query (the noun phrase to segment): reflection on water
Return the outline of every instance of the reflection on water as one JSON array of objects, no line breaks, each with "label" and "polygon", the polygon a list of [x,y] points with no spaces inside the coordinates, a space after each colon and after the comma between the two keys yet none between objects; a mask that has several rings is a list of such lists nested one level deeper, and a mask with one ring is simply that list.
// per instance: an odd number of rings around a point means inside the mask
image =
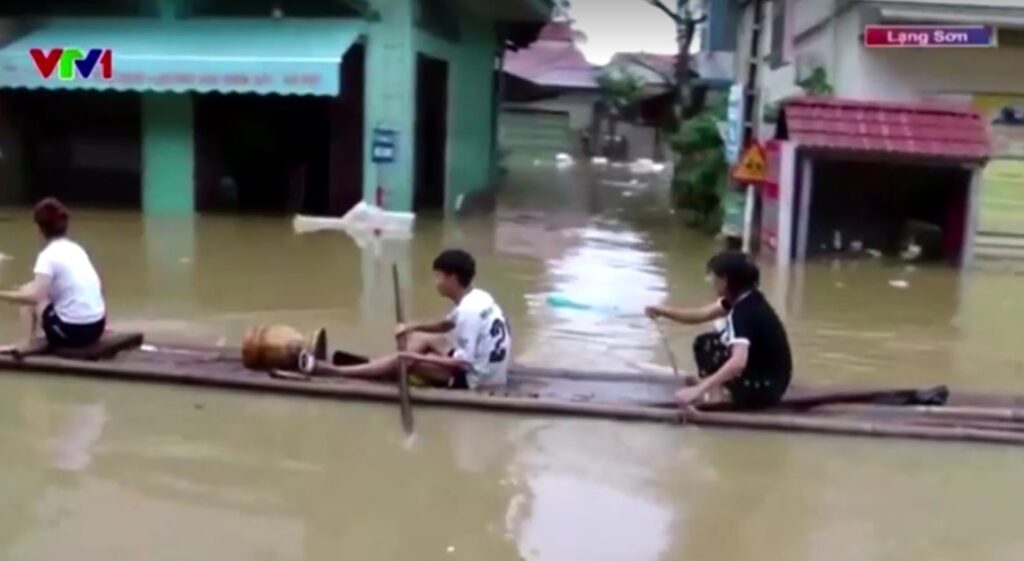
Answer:
[{"label": "reflection on water", "polygon": [[105,408],[101,404],[75,405],[69,412],[68,418],[59,432],[53,448],[53,466],[59,469],[71,471],[79,471],[85,469],[91,461],[91,449],[101,436],[107,420]]},{"label": "reflection on water", "polygon": [[[423,410],[418,413],[418,439],[406,447],[390,408],[4,374],[0,386],[0,560],[47,560],[74,555],[83,560],[216,558],[225,560],[442,559],[666,559],[733,560],[1018,559],[1024,543],[1015,526],[1024,513],[1016,451],[732,432]],[[288,219],[248,217],[142,218],[130,213],[75,212],[72,228],[102,269],[114,325],[148,331],[154,338],[238,341],[247,325],[282,321],[306,330],[326,326],[335,345],[372,352],[388,351],[393,314],[390,263],[398,262],[408,315],[428,318],[447,311],[430,284],[430,263],[440,246],[463,245],[480,260],[480,283],[499,298],[517,333],[517,356],[522,361],[599,370],[624,370],[651,363],[669,364],[655,332],[638,311],[657,301],[700,304],[709,297],[703,266],[715,244],[684,229],[668,211],[665,189],[634,184],[622,169],[596,174],[580,167],[572,173],[533,169],[510,176],[497,214],[458,221],[420,220],[414,241],[361,248],[339,233],[294,236]],[[860,261],[764,271],[765,288],[789,323],[800,377],[827,382],[902,385],[936,384],[1024,391],[1020,278],[1005,270],[971,272]],[[1,286],[24,282],[39,244],[22,210],[5,210],[0,215]],[[675,327],[666,330],[685,368],[693,329]],[[546,299],[556,293],[593,306],[587,310],[555,308]],[[18,336],[14,313],[0,314],[0,337]]]},{"label": "reflection on water", "polygon": [[[521,359],[528,362],[542,362],[551,366],[580,367],[579,356],[591,357],[594,364],[620,363],[622,359],[651,360],[650,349],[656,348],[657,334],[644,319],[643,307],[661,302],[665,292],[664,279],[653,263],[654,257],[643,249],[643,238],[636,233],[590,228],[580,232],[578,246],[567,251],[561,257],[549,260],[543,282],[554,293],[568,296],[573,302],[592,309],[571,309],[552,307],[543,293],[529,295],[530,313],[536,325],[520,349]],[[564,348],[573,348],[573,353],[565,353]]]}]

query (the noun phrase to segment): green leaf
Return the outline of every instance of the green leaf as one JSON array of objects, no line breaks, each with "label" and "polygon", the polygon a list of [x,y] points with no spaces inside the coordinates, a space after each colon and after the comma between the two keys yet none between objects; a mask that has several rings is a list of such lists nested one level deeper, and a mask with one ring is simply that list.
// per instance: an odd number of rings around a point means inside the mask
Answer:
[{"label": "green leaf", "polygon": [[721,197],[729,185],[729,167],[725,158],[725,147],[719,131],[719,123],[725,120],[727,112],[726,100],[720,100],[717,104],[707,107],[700,113],[683,124],[681,128],[669,137],[677,165],[673,185],[673,193],[676,204],[690,217],[693,224],[708,231],[717,231],[722,219]]}]

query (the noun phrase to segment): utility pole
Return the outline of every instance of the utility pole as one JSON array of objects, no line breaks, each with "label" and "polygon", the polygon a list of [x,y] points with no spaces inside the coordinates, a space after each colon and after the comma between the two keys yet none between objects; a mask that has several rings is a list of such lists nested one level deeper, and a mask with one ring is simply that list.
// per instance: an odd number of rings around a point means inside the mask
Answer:
[{"label": "utility pole", "polygon": [[[747,74],[744,86],[743,126],[742,149],[746,151],[757,139],[759,114],[756,105],[759,97],[758,92],[759,69],[761,64],[760,47],[763,30],[764,10],[764,0],[753,0],[753,13]],[[754,227],[756,223],[757,211],[757,193],[754,185],[746,185],[746,202],[745,207],[742,245],[744,252],[753,253]]]}]

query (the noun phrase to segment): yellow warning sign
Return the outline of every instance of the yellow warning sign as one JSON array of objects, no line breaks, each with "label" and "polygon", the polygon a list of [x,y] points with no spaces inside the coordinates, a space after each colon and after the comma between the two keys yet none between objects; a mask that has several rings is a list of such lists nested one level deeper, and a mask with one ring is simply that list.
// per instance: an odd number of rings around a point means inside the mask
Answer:
[{"label": "yellow warning sign", "polygon": [[733,168],[732,175],[733,180],[740,183],[760,183],[768,180],[767,158],[765,150],[759,142],[753,142],[742,154],[737,165]]}]

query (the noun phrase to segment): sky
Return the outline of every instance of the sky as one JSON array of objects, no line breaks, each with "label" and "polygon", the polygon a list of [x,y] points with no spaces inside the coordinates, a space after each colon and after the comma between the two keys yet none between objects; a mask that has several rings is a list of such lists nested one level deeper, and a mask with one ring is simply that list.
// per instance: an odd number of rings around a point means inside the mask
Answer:
[{"label": "sky", "polygon": [[587,43],[580,46],[590,63],[601,64],[606,63],[614,53],[622,51],[662,53],[673,53],[675,49],[674,27],[668,17],[642,0],[573,0],[571,15],[576,21],[575,27],[587,35],[588,39]]}]

